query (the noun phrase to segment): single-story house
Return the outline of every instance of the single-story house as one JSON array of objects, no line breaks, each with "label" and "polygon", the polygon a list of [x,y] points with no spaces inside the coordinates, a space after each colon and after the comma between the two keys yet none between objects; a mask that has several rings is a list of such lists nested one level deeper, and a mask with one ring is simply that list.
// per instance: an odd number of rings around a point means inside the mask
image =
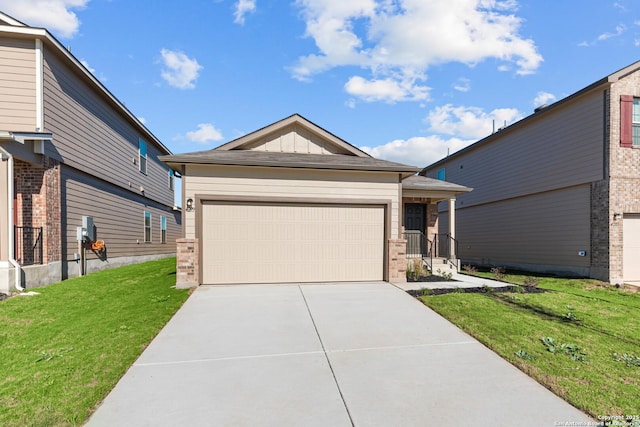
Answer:
[{"label": "single-story house", "polygon": [[183,186],[183,239],[178,240],[178,285],[347,281],[366,281],[375,280],[404,281],[406,266],[405,212],[410,212],[411,227],[425,236],[435,236],[437,228],[436,205],[438,201],[451,199],[471,189],[415,175],[420,169],[412,166],[376,159],[301,116],[295,114],[212,150],[159,157],[171,168],[180,172]]}]

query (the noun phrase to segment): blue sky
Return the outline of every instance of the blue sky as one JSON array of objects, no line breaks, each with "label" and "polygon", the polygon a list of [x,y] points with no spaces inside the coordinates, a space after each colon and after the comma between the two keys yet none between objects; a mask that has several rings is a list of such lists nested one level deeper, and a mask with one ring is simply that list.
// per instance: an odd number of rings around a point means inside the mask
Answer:
[{"label": "blue sky", "polygon": [[640,59],[640,2],[636,0],[601,1],[585,0],[193,0],[159,2],[126,0],[0,0],[0,10],[32,26],[45,27],[66,46],[175,154],[212,148],[296,113],[377,157],[423,167],[491,133],[494,120],[499,128],[532,113],[536,106],[563,98],[613,72]]}]

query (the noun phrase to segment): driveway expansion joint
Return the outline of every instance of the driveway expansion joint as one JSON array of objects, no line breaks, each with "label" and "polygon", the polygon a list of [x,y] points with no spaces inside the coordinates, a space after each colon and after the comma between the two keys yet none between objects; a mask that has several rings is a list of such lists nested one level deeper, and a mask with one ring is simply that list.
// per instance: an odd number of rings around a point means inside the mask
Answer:
[{"label": "driveway expansion joint", "polygon": [[314,319],[307,301],[301,286],[299,284],[298,288],[305,304],[306,308],[311,320],[317,336],[321,345],[326,360],[331,372],[339,394],[350,421],[352,427],[356,427],[355,426],[352,415],[347,404],[343,393],[337,379],[334,369],[328,356],[327,351],[321,337]]}]

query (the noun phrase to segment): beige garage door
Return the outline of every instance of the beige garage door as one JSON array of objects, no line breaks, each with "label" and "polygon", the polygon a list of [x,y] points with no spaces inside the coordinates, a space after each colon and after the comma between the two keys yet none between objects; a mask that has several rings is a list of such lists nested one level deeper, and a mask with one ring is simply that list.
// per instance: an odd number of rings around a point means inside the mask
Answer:
[{"label": "beige garage door", "polygon": [[295,204],[259,204],[219,202],[204,202],[202,216],[202,240],[203,284],[226,283],[272,283],[383,280],[384,236],[384,206],[372,206]]},{"label": "beige garage door", "polygon": [[640,214],[624,214],[623,221],[623,277],[625,281],[640,281]]}]

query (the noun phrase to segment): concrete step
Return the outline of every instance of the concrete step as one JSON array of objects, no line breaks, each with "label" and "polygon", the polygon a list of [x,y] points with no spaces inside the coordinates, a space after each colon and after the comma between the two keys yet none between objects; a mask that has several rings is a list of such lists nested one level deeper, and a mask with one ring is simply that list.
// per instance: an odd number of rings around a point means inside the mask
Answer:
[{"label": "concrete step", "polygon": [[[438,270],[439,271],[444,274],[454,274],[459,272],[457,268],[446,258],[433,258],[433,264],[430,269],[433,274],[438,274]],[[432,259],[423,259],[424,263],[427,268],[429,268],[429,263]],[[459,265],[459,261],[455,259],[455,264]]]}]

